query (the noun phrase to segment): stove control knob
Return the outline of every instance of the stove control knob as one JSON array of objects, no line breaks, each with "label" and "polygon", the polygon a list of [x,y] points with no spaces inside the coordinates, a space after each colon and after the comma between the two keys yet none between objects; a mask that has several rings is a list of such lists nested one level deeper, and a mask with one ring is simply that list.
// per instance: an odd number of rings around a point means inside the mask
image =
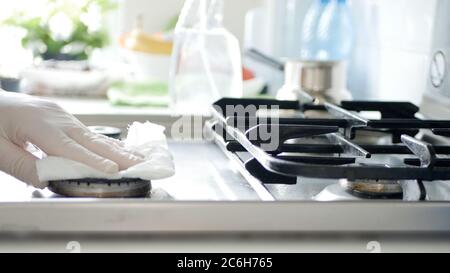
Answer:
[{"label": "stove control knob", "polygon": [[436,88],[440,88],[444,82],[446,76],[447,70],[447,63],[445,54],[441,51],[437,51],[434,55],[432,61],[430,73],[432,85]]}]

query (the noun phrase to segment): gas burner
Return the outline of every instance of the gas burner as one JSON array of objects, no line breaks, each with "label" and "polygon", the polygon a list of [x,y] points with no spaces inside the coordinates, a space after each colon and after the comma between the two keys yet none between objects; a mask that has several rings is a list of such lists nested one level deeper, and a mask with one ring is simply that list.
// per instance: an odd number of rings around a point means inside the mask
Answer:
[{"label": "gas burner", "polygon": [[313,197],[313,200],[322,202],[343,201],[359,201],[364,199],[359,197],[358,197],[352,194],[345,189],[338,183],[325,187],[320,193],[319,193]]},{"label": "gas burner", "polygon": [[344,188],[346,191],[355,196],[364,199],[403,199],[403,191],[401,186],[398,181],[392,180],[361,180],[351,181],[347,179],[341,179],[339,182],[340,186]]},{"label": "gas burner", "polygon": [[86,179],[67,180],[59,181],[53,181],[49,182],[49,189],[53,192],[57,194],[69,197],[84,197],[107,198],[145,197],[147,197],[151,190],[151,182],[146,180],[136,179],[123,179],[115,180],[95,179],[90,178]]}]

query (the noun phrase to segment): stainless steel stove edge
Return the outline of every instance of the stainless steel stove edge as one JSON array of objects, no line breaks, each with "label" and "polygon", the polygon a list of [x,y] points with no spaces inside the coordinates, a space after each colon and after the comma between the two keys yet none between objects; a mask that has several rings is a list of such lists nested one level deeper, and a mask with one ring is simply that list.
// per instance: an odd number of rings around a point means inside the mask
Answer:
[{"label": "stainless steel stove edge", "polygon": [[136,200],[101,200],[91,203],[62,200],[58,202],[38,201],[23,203],[3,203],[0,207],[0,233],[124,233],[133,234],[148,233],[152,234],[171,233],[310,233],[414,233],[450,234],[450,203],[444,202],[363,202],[294,202],[163,202]]}]

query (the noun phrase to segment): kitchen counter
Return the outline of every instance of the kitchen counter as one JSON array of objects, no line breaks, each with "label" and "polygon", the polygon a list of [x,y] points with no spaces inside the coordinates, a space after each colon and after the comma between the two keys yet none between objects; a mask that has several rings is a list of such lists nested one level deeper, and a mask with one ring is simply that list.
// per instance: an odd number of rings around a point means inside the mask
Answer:
[{"label": "kitchen counter", "polygon": [[[148,121],[154,122],[166,127],[166,132],[169,137],[171,136],[171,127],[175,122],[180,120],[183,116],[173,114],[169,108],[165,107],[144,107],[118,106],[112,105],[106,98],[90,98],[68,97],[41,97],[57,103],[67,111],[75,116],[87,126],[94,126],[98,125],[107,126],[113,126],[125,130],[129,124],[135,121],[143,122]],[[196,119],[203,123],[210,117],[203,115],[196,115],[187,117],[192,120]]]}]

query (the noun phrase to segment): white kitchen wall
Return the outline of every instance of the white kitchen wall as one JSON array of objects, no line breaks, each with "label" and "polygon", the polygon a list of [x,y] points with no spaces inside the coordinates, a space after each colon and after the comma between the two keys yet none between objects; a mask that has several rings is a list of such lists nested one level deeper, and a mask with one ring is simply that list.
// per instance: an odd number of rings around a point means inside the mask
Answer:
[{"label": "white kitchen wall", "polygon": [[[120,30],[125,31],[130,30],[133,26],[136,16],[142,13],[144,20],[144,29],[149,32],[153,32],[161,30],[172,16],[176,16],[180,11],[184,2],[183,0],[121,0],[122,9]],[[224,20],[225,26],[241,40],[243,40],[245,15],[249,9],[259,6],[264,0],[225,0],[225,15]]]},{"label": "white kitchen wall", "polygon": [[433,31],[436,0],[352,0],[352,6],[354,13],[356,32],[358,38],[353,58],[350,67],[349,87],[357,99],[409,100],[419,104],[425,89],[429,66],[428,62],[430,54]]}]

